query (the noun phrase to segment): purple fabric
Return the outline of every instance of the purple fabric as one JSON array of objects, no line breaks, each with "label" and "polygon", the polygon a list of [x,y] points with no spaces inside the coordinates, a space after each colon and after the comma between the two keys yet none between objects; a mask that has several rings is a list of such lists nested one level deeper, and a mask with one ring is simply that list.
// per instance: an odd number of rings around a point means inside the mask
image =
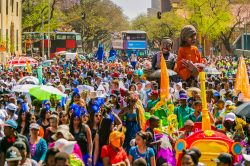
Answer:
[{"label": "purple fabric", "polygon": [[30,142],[30,148],[31,156],[35,156],[36,152],[36,144],[31,144]]},{"label": "purple fabric", "polygon": [[164,159],[166,162],[167,163],[172,165],[176,165],[175,155],[174,154],[172,150],[168,148],[169,149],[165,149],[167,150],[161,148],[158,152],[157,155],[156,159],[158,160],[160,158]]}]

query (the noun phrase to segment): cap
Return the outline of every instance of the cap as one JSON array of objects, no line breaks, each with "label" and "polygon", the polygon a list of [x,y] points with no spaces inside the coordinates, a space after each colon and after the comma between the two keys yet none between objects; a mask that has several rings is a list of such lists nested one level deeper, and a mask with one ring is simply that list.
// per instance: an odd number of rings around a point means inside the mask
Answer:
[{"label": "cap", "polygon": [[17,121],[11,120],[7,120],[4,124],[4,126],[8,126],[14,129],[17,129],[17,125],[18,126],[16,122]]},{"label": "cap", "polygon": [[49,118],[50,119],[54,118],[55,119],[59,119],[59,117],[55,114],[51,114]]},{"label": "cap", "polygon": [[149,94],[151,95],[156,96],[160,95],[159,94],[157,90],[152,90],[153,91]]},{"label": "cap", "polygon": [[233,104],[234,103],[230,100],[227,100],[225,103],[225,107],[228,106],[232,106]]},{"label": "cap", "polygon": [[40,126],[36,123],[31,123],[30,125],[30,129],[35,129],[39,130],[40,128]]},{"label": "cap", "polygon": [[225,115],[225,121],[229,120],[230,121],[235,121],[236,119],[236,115],[233,113],[229,113]]},{"label": "cap", "polygon": [[7,150],[6,157],[6,161],[20,161],[22,159],[21,155],[19,151],[16,147],[13,146],[11,147]]},{"label": "cap", "polygon": [[233,160],[232,156],[230,155],[232,154],[226,153],[222,153],[218,156],[219,157],[213,160],[218,163],[232,164]]},{"label": "cap", "polygon": [[220,97],[220,93],[216,91],[217,92],[214,92],[213,96],[216,97]]},{"label": "cap", "polygon": [[17,108],[17,106],[15,104],[11,103],[7,105],[6,109],[12,111],[14,111],[15,112]]},{"label": "cap", "polygon": [[16,141],[13,145],[14,146],[19,150],[26,150],[27,148],[26,144],[22,141],[20,140]]},{"label": "cap", "polygon": [[186,94],[187,93],[182,93],[179,95],[179,99],[185,99],[186,100],[188,98]]},{"label": "cap", "polygon": [[243,157],[245,161],[250,162],[250,155],[244,154],[243,153]]}]

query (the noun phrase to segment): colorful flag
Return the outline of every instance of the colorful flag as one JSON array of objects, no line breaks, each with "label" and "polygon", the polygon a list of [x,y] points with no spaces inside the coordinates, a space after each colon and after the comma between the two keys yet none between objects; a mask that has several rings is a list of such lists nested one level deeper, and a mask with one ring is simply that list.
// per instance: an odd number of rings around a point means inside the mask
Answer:
[{"label": "colorful flag", "polygon": [[39,83],[39,85],[41,85],[43,81],[43,79],[42,72],[43,74],[42,70],[42,66],[40,66],[37,68],[37,72]]},{"label": "colorful flag", "polygon": [[26,68],[28,73],[32,73],[31,67],[28,61],[26,61]]},{"label": "colorful flag", "polygon": [[242,57],[240,57],[240,58],[237,71],[235,84],[234,88],[237,93],[242,93],[243,97],[243,101],[250,101],[250,93],[249,88],[250,88],[248,75],[247,70],[247,69],[244,58]]},{"label": "colorful flag", "polygon": [[160,66],[161,70],[161,74],[160,89],[160,101],[156,104],[155,109],[156,110],[158,109],[165,104],[167,107],[167,100],[169,97],[169,76],[167,66],[163,55],[161,52]]}]

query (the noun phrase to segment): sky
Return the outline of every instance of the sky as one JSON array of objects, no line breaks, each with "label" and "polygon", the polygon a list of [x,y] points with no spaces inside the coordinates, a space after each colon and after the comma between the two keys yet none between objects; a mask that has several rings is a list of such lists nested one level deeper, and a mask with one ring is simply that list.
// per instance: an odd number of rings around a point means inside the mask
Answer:
[{"label": "sky", "polygon": [[151,1],[149,0],[112,0],[112,1],[123,9],[125,15],[131,20],[135,18],[140,14],[145,13],[147,13],[147,8],[150,8],[151,6]]}]

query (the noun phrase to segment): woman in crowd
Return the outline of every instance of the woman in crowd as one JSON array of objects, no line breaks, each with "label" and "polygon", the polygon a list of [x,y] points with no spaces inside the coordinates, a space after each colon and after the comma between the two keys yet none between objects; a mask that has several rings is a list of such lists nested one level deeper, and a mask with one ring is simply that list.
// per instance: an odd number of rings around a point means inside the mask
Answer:
[{"label": "woman in crowd", "polygon": [[139,158],[144,158],[147,162],[147,166],[156,166],[155,155],[155,154],[154,150],[150,147],[148,147],[148,141],[152,139],[152,135],[148,132],[144,132],[140,131],[136,134],[135,143],[136,141],[136,146],[131,147],[130,151],[129,152],[129,160],[132,165],[133,161]]},{"label": "woman in crowd", "polygon": [[69,117],[66,111],[61,111],[59,114],[59,125],[69,125]]},{"label": "woman in crowd", "polygon": [[137,100],[137,99],[134,93],[133,92],[129,92],[128,96],[126,99],[127,107],[125,107],[123,112],[119,114],[121,115],[119,116],[126,116],[126,128],[125,139],[124,146],[127,152],[129,151],[130,147],[130,141],[135,138],[136,133],[141,129],[140,121],[141,117],[140,116],[139,109],[136,104]]},{"label": "woman in crowd", "polygon": [[52,135],[56,133],[58,126],[58,119],[59,119],[57,115],[56,114],[52,114],[49,118],[50,127],[49,127],[46,129],[44,138],[46,141],[48,145],[50,143],[53,142]]},{"label": "woman in crowd", "polygon": [[18,114],[17,124],[18,122],[17,132],[21,134],[26,136],[28,139],[29,135],[29,130],[30,122],[29,122],[31,114],[26,110],[28,109],[21,109]]},{"label": "woman in crowd", "polygon": [[[69,150],[71,151],[67,153],[72,154],[73,154],[78,158],[82,160],[82,153],[80,148],[76,141],[73,140],[75,140],[73,135],[69,132],[69,127],[66,125],[62,125],[58,126],[57,132],[52,136],[52,137],[54,141],[55,142],[53,142],[49,144],[49,148],[56,147],[60,144],[57,143],[58,140],[63,139],[67,141],[61,141],[64,142],[71,143],[72,145],[72,149]],[[63,147],[58,147],[61,148]]]},{"label": "woman in crowd", "polygon": [[76,108],[71,117],[69,127],[71,133],[74,137],[81,149],[83,160],[85,164],[86,165],[87,165],[92,163],[92,147],[93,147],[91,135],[91,131],[88,125],[82,124],[81,117],[81,113],[79,109],[80,108]]},{"label": "woman in crowd", "polygon": [[49,148],[46,154],[45,161],[44,162],[44,166],[54,166],[55,164],[55,155],[60,151],[56,148]]},{"label": "woman in crowd", "polygon": [[43,130],[46,131],[46,130],[49,126],[49,120],[50,114],[51,114],[49,109],[45,108],[42,108],[40,116],[40,120],[39,118],[38,123],[42,128],[43,126]]},{"label": "woman in crowd", "polygon": [[109,144],[103,146],[101,152],[101,156],[103,163],[104,166],[115,165],[124,165],[129,166],[130,164],[129,160],[128,159],[127,155],[125,151],[122,147],[122,145],[124,141],[124,135],[122,132],[116,131],[114,131],[110,134],[109,139]]},{"label": "woman in crowd", "polygon": [[199,159],[201,156],[201,154],[199,150],[195,148],[191,148],[193,149],[185,150],[183,152],[183,157],[182,155],[181,165],[184,166],[198,166],[199,160]]},{"label": "woman in crowd", "polygon": [[36,123],[32,123],[30,126],[30,138],[29,143],[31,155],[32,159],[36,160],[39,164],[42,164],[45,159],[46,154],[48,147],[47,149],[47,144],[45,140],[39,136],[39,132],[40,126]]},{"label": "woman in crowd", "polygon": [[32,159],[31,160],[27,154],[27,148],[28,148],[24,142],[20,140],[21,141],[16,141],[14,144],[14,145],[19,151],[22,157],[22,159],[19,164],[21,166],[36,166],[38,165],[36,161]]}]

